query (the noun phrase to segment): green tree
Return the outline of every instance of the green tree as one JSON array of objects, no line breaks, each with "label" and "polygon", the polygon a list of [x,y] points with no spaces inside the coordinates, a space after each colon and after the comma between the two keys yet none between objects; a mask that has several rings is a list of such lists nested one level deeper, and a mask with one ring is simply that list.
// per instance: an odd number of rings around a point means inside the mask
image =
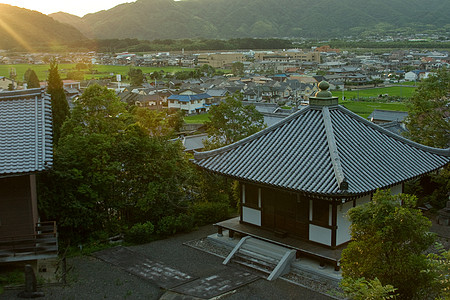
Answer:
[{"label": "green tree", "polygon": [[135,68],[130,68],[128,75],[130,79],[130,82],[131,86],[140,86],[143,84],[144,80],[144,75],[141,69]]},{"label": "green tree", "polygon": [[234,62],[232,65],[232,73],[237,76],[245,74],[244,73],[244,64],[241,62]]},{"label": "green tree", "polygon": [[47,91],[51,96],[52,113],[53,123],[53,138],[54,144],[57,144],[59,140],[61,127],[66,119],[69,115],[69,108],[65,93],[63,88],[63,84],[60,77],[58,70],[58,65],[55,59],[50,61],[50,66],[48,78],[47,83]]},{"label": "green tree", "polygon": [[414,141],[431,147],[446,148],[450,146],[450,122],[447,120],[450,113],[450,102],[449,98],[450,84],[450,70],[446,68],[442,68],[436,72],[436,76],[431,76],[421,82],[413,95],[409,100],[408,107],[408,116],[405,122],[408,130],[406,136]]},{"label": "green tree", "polygon": [[[56,220],[63,240],[69,239],[78,241],[94,236],[96,232],[105,232],[109,234],[117,234],[122,228],[149,221],[156,224],[161,217],[187,211],[186,188],[190,174],[190,166],[181,148],[181,143],[169,142],[165,136],[150,136],[146,127],[136,121],[140,118],[126,111],[126,106],[111,90],[95,85],[88,88],[75,103],[72,114],[62,128],[60,142],[54,151],[54,165],[51,171],[41,174],[39,181],[40,201],[39,206],[41,214],[47,218]],[[156,123],[156,127],[164,126],[164,123]]]},{"label": "green tree", "polygon": [[383,286],[378,278],[369,281],[361,278],[355,280],[351,278],[345,278],[340,282],[340,286],[344,292],[344,295],[350,299],[355,300],[376,300],[395,299],[395,294],[396,288],[390,285]]},{"label": "green tree", "polygon": [[38,78],[34,70],[30,69],[29,69],[25,72],[24,77],[24,79],[27,84],[27,88],[40,88],[40,83]]},{"label": "green tree", "polygon": [[349,211],[349,216],[352,223],[351,230],[352,240],[348,246],[342,253],[341,264],[344,278],[355,280],[362,278],[369,280],[379,279],[382,285],[391,285],[397,289],[399,299],[424,299],[430,292],[431,283],[434,279],[431,273],[424,272],[430,266],[423,252],[433,244],[434,236],[428,232],[432,223],[415,208],[416,198],[408,194],[391,195],[389,190],[386,191],[379,191],[375,193],[371,202],[354,208]]},{"label": "green tree", "polygon": [[208,149],[216,148],[233,143],[259,131],[265,127],[263,115],[257,111],[254,105],[244,105],[242,102],[242,94],[236,94],[226,98],[223,102],[216,106],[212,106],[210,110],[210,121],[206,122],[207,130],[210,138],[205,143],[205,147]]}]

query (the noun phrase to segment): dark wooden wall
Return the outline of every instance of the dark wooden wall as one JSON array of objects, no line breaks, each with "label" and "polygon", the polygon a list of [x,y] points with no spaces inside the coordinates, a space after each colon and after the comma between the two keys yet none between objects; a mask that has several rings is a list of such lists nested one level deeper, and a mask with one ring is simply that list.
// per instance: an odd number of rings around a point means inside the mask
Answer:
[{"label": "dark wooden wall", "polygon": [[36,220],[36,203],[32,203],[36,201],[35,195],[35,191],[31,191],[32,185],[34,188],[34,176],[26,175],[24,176],[20,176],[4,178],[0,178],[0,238],[2,237],[22,235],[33,234]]}]

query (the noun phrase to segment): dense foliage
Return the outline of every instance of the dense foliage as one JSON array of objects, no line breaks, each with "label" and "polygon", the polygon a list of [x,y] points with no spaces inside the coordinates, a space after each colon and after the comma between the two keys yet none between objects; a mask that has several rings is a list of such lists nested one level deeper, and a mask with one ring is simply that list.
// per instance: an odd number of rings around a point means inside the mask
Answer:
[{"label": "dense foliage", "polygon": [[76,103],[71,116],[64,125],[60,141],[55,150],[53,170],[41,176],[41,210],[47,219],[57,219],[59,228],[68,237],[77,238],[104,230],[109,232],[120,231],[120,226],[149,221],[156,223],[162,216],[186,210],[187,206],[184,188],[189,178],[190,170],[189,164],[182,151],[180,143],[170,143],[165,136],[150,137],[146,128],[137,122],[134,116],[128,112],[124,103],[120,102],[113,92],[99,86],[92,86],[86,90]]},{"label": "dense foliage", "polygon": [[[405,135],[412,140],[425,145],[438,148],[446,148],[450,146],[450,124],[449,120],[450,110],[450,101],[449,97],[450,85],[450,70],[445,68],[437,70],[436,76],[431,76],[419,83],[419,87],[408,101],[408,116],[405,123],[408,130]],[[421,204],[426,203],[430,203],[434,208],[439,209],[444,207],[448,199],[448,192],[450,189],[450,166],[447,166],[437,173],[429,174],[407,185],[408,193],[413,193],[418,196]]]},{"label": "dense foliage", "polygon": [[53,138],[54,144],[58,143],[60,136],[60,131],[63,124],[66,119],[69,115],[69,106],[66,97],[62,82],[58,70],[58,65],[55,59],[50,62],[50,66],[47,83],[47,91],[51,96],[52,115],[53,125]]},{"label": "dense foliage", "polygon": [[206,122],[207,130],[210,138],[205,143],[205,147],[208,149],[216,148],[233,143],[259,131],[265,127],[263,115],[257,111],[254,105],[245,105],[242,101],[242,95],[236,94],[228,97],[217,106],[212,106],[210,110],[210,121]]},{"label": "dense foliage", "polygon": [[408,101],[408,116],[406,122],[406,126],[408,130],[407,137],[417,142],[428,146],[440,148],[446,148],[450,146],[450,123],[448,119],[450,114],[450,100],[449,96],[450,86],[450,70],[446,68],[438,69],[435,76],[432,76],[420,82],[418,87],[413,95]]},{"label": "dense foliage", "polygon": [[434,292],[432,288],[435,278],[432,273],[425,272],[430,266],[426,257],[423,253],[433,244],[434,236],[429,233],[431,222],[418,210],[413,208],[416,200],[414,196],[403,194],[392,196],[388,190],[375,193],[371,202],[354,208],[349,211],[349,216],[352,223],[351,230],[352,240],[348,246],[342,253],[341,264],[344,278],[355,280],[362,278],[369,280],[379,279],[382,285],[391,285],[397,289],[398,299],[423,299]]},{"label": "dense foliage", "polygon": [[230,215],[230,202],[235,209],[235,202],[230,191],[220,192],[211,189],[212,185],[208,178],[194,168],[183,151],[181,143],[171,140],[176,127],[180,126],[181,114],[155,111],[143,108],[130,106],[120,101],[113,91],[96,85],[89,87],[76,102],[71,114],[62,127],[60,141],[55,147],[53,170],[39,175],[39,208],[42,219],[57,220],[61,241],[84,242],[91,238],[123,233],[128,242],[143,242],[152,240],[157,236],[167,236],[175,233],[188,231],[198,226],[224,219]]}]

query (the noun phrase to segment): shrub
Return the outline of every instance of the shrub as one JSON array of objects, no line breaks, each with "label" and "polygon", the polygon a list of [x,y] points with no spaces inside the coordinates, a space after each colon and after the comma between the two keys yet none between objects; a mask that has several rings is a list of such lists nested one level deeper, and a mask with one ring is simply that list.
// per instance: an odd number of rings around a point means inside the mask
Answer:
[{"label": "shrub", "polygon": [[229,207],[227,203],[219,202],[201,202],[194,204],[191,208],[191,213],[194,219],[195,225],[204,225],[214,223],[226,219],[230,214]]},{"label": "shrub", "polygon": [[152,235],[154,231],[154,226],[151,222],[147,222],[141,224],[139,223],[132,226],[125,235],[125,241],[128,242],[138,244],[148,243],[148,242],[152,241],[153,237]]},{"label": "shrub", "polygon": [[157,225],[157,231],[158,235],[165,236],[169,236],[174,234],[178,232],[189,232],[194,226],[193,217],[189,215],[183,214],[178,215],[180,216],[166,216],[160,219]]}]

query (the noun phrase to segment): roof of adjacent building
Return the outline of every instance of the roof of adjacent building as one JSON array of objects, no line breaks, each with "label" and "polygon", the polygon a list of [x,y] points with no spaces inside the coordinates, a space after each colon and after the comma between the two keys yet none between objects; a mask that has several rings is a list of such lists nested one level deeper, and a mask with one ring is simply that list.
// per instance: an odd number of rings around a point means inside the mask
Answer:
[{"label": "roof of adjacent building", "polygon": [[208,134],[204,133],[200,134],[188,136],[184,136],[182,140],[182,142],[185,148],[185,151],[192,151],[201,149],[205,148],[203,142],[208,139]]},{"label": "roof of adjacent building", "polygon": [[374,109],[374,111],[369,115],[368,119],[373,120],[377,120],[389,122],[396,121],[402,122],[408,115],[408,112],[402,111],[396,111],[386,110]]},{"label": "roof of adjacent building", "polygon": [[41,171],[51,167],[53,155],[52,148],[52,118],[50,96],[44,93],[43,89],[38,88],[18,91],[0,92],[0,177],[4,177]]},{"label": "roof of adjacent building", "polygon": [[183,102],[188,102],[194,100],[200,100],[210,98],[212,97],[210,95],[206,93],[201,93],[203,94],[187,95],[178,95],[174,94],[168,97],[169,100],[177,100]]},{"label": "roof of adjacent building", "polygon": [[274,187],[323,196],[355,196],[372,192],[379,188],[389,187],[438,169],[450,162],[450,149],[437,149],[418,144],[391,132],[353,113],[337,103],[337,97],[331,97],[331,93],[322,89],[310,101],[310,105],[275,124],[255,134],[233,144],[212,151],[198,152],[194,153],[194,163],[207,170],[241,180]]}]

